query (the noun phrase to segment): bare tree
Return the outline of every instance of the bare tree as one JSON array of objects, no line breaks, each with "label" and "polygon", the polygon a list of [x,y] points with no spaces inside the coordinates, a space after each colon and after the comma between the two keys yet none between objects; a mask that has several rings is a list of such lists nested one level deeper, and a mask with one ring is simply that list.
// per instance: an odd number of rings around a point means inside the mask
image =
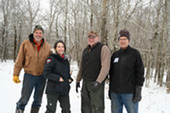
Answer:
[{"label": "bare tree", "polygon": [[7,40],[9,35],[9,15],[11,10],[10,9],[10,0],[1,0],[1,7],[0,5],[1,8],[3,20],[2,25],[2,37],[1,48],[2,46],[1,55],[1,61],[6,60],[7,48],[7,42],[8,44]]},{"label": "bare tree", "polygon": [[170,93],[170,51],[169,53],[170,44],[169,46],[170,40],[170,12],[169,14],[170,10],[170,0],[165,0],[165,12],[167,15],[166,14],[167,22],[166,20],[167,24],[165,25],[167,25],[166,29],[167,27],[167,46],[168,46],[166,50],[167,50],[167,55],[168,53],[167,60],[167,77],[166,81],[167,85],[167,93]]},{"label": "bare tree", "polygon": [[103,7],[102,14],[102,18],[101,22],[102,20],[101,29],[101,42],[107,45],[108,45],[107,42],[107,31],[106,24],[107,20],[106,22],[107,18],[107,15],[108,9],[106,5],[107,4],[107,0],[103,0]]},{"label": "bare tree", "polygon": [[27,21],[28,31],[29,35],[32,31],[32,28],[34,25],[35,20],[38,16],[38,14],[40,10],[40,1],[30,0],[25,0],[25,7],[28,12],[26,13],[25,18]]}]

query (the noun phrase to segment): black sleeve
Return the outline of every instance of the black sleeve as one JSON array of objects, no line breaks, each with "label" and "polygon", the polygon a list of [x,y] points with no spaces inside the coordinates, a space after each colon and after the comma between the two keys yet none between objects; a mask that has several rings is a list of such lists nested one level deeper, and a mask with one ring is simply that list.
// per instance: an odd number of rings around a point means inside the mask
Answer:
[{"label": "black sleeve", "polygon": [[57,73],[53,73],[54,65],[55,67],[54,58],[52,57],[48,57],[46,61],[45,66],[43,73],[46,79],[52,80],[53,81],[57,81],[58,82],[61,76],[56,74]]},{"label": "black sleeve", "polygon": [[[114,56],[114,52],[111,57],[110,63],[110,67],[109,74],[111,77],[113,69],[114,64],[113,66]],[[109,76],[109,78],[110,78],[110,77]]]},{"label": "black sleeve", "polygon": [[136,86],[143,86],[144,78],[144,67],[143,62],[141,56],[139,52],[137,52],[137,57],[136,64],[135,68],[136,66]]}]

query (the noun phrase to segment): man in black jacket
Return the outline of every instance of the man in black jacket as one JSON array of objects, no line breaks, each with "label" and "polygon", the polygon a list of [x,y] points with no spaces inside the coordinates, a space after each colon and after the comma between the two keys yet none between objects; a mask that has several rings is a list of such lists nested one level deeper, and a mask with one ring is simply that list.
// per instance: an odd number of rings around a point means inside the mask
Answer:
[{"label": "man in black jacket", "polygon": [[111,112],[114,113],[122,113],[123,105],[125,105],[125,107],[128,113],[138,113],[138,103],[141,99],[141,87],[143,86],[144,78],[144,68],[141,56],[139,52],[135,49],[130,47],[129,45],[130,39],[130,34],[129,32],[125,30],[121,30],[119,33],[120,35],[118,38],[121,49],[120,49],[112,54],[111,61],[111,65],[109,75],[110,73],[110,83],[109,94],[111,101]]}]

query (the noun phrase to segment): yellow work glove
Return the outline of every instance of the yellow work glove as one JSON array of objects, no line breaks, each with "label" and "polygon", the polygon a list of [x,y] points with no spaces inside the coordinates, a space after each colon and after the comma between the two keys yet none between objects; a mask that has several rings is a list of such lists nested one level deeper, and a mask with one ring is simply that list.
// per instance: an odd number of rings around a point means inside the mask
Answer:
[{"label": "yellow work glove", "polygon": [[19,80],[19,76],[15,75],[14,74],[13,79],[14,83],[20,83],[22,81]]}]

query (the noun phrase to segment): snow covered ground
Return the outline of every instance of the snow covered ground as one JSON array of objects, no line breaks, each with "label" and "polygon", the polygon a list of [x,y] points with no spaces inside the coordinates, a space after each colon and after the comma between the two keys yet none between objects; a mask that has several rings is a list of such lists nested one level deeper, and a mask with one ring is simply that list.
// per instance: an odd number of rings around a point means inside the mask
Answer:
[{"label": "snow covered ground", "polygon": [[[15,111],[16,103],[20,97],[22,82],[19,84],[15,84],[12,80],[13,66],[14,65],[13,61],[9,60],[6,62],[0,62],[0,108],[0,113],[14,113]],[[156,86],[156,84],[151,81],[150,86],[149,88],[143,87],[143,89],[142,96],[143,94],[142,100],[139,104],[139,113],[170,113],[170,94],[166,94],[166,88],[164,87],[160,87]],[[71,112],[74,113],[81,113],[80,110],[80,104],[81,102],[80,93],[76,93],[75,88],[75,81],[73,81],[73,83],[71,85],[70,97],[71,105]],[[106,85],[105,96],[105,113],[110,113],[110,101],[108,98],[107,93],[108,89],[108,85]],[[73,71],[72,77],[75,79],[76,75],[78,71],[78,68],[75,62],[73,62],[71,66],[71,68]],[[42,104],[42,106],[40,110],[40,113],[44,113],[46,109],[46,96],[44,93]],[[25,109],[25,113],[29,113],[30,111],[31,103],[33,99],[31,97],[29,102]],[[61,113],[61,111],[59,105],[60,104],[58,104],[56,113]],[[20,80],[22,81],[23,75],[23,69],[20,75]],[[125,109],[124,112],[125,113],[126,113]]]}]

